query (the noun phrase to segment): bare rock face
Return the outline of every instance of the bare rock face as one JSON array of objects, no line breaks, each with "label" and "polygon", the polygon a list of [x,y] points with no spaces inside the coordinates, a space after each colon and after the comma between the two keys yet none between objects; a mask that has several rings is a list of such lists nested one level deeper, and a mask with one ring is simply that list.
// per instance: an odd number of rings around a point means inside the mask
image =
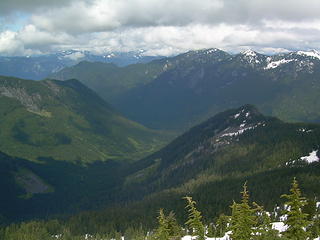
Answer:
[{"label": "bare rock face", "polygon": [[25,106],[28,111],[32,113],[47,117],[51,117],[51,113],[46,111],[41,107],[41,103],[42,99],[41,95],[37,93],[29,94],[24,88],[16,87],[18,88],[12,87],[7,87],[1,86],[0,89],[0,95],[11,98],[15,99],[21,103],[21,105]]}]

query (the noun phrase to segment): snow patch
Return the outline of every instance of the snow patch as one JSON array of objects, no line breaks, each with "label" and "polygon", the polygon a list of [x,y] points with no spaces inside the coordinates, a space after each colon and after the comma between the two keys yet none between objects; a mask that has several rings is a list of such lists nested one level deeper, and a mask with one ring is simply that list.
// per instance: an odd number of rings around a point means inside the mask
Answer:
[{"label": "snow patch", "polygon": [[319,52],[315,50],[310,50],[312,51],[298,51],[297,54],[302,56],[306,56],[314,58],[320,60],[320,54]]},{"label": "snow patch", "polygon": [[206,54],[210,54],[216,52],[218,50],[216,49],[210,49],[206,51]]},{"label": "snow patch", "polygon": [[240,126],[240,129],[238,131],[234,132],[225,133],[220,136],[223,137],[229,136],[231,137],[233,136],[237,136],[242,134],[246,131],[248,130],[252,130],[256,128],[261,125],[263,125],[263,123],[259,123],[253,126],[251,126],[244,128],[241,127],[245,125],[241,124]]},{"label": "snow patch", "polygon": [[234,119],[236,119],[242,114],[240,113],[236,113],[238,114],[234,115]]},{"label": "snow patch", "polygon": [[268,64],[264,69],[266,70],[270,69],[274,69],[280,66],[281,65],[292,62],[293,61],[295,60],[293,59],[288,60],[284,59],[282,59],[278,61],[274,61],[269,63]]},{"label": "snow patch", "polygon": [[116,54],[112,53],[110,54],[104,57],[108,58],[112,58],[116,56],[114,55]]},{"label": "snow patch", "polygon": [[243,54],[243,55],[252,57],[256,57],[257,56],[256,52],[255,52],[251,50],[247,50],[241,53]]},{"label": "snow patch", "polygon": [[282,222],[273,222],[272,224],[272,228],[279,231],[280,233],[286,231],[288,227]]},{"label": "snow patch", "polygon": [[258,57],[256,53],[257,52],[255,52],[251,50],[247,50],[241,53],[242,54],[247,59],[250,64],[255,64],[255,63],[257,64],[261,62],[256,58]]},{"label": "snow patch", "polygon": [[297,132],[309,133],[313,131],[311,129],[301,128],[297,130],[299,131]]},{"label": "snow patch", "polygon": [[299,158],[302,160],[307,162],[308,163],[319,162],[319,157],[317,155],[318,150],[316,150],[312,151],[309,155],[310,156],[306,156]]},{"label": "snow patch", "polygon": [[296,160],[291,160],[285,163],[286,166],[290,166],[300,161],[301,163],[301,161],[305,162],[309,164],[315,162],[319,162],[320,159],[319,158],[317,155],[318,150],[314,150],[307,156],[300,157],[300,159]]}]

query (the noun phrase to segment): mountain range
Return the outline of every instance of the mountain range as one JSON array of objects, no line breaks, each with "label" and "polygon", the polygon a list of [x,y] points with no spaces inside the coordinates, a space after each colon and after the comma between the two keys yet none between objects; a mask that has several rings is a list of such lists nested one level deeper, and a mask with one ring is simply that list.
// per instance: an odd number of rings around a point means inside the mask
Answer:
[{"label": "mountain range", "polygon": [[[320,134],[318,98],[320,55],[316,52],[298,52],[267,56],[251,51],[233,55],[217,49],[206,49],[187,53],[174,57],[120,67],[114,64],[85,62],[66,68],[44,80],[36,81],[0,76],[0,187],[6,193],[2,196],[0,208],[0,221],[8,222],[55,216],[75,215],[69,219],[73,226],[84,226],[83,231],[95,232],[99,229],[117,229],[128,226],[154,226],[158,208],[176,211],[178,220],[184,218],[182,196],[191,195],[202,204],[198,207],[208,214],[203,217],[209,219],[227,211],[233,199],[237,199],[242,185],[247,181],[254,200],[272,210],[279,201],[279,196],[287,190],[293,177],[298,179],[306,195],[311,198],[319,197],[319,156]],[[182,134],[169,143],[173,133],[151,129],[173,130]],[[77,214],[85,209],[90,211]]]},{"label": "mountain range", "polygon": [[278,117],[286,121],[301,121],[318,122],[320,118],[319,111],[319,101],[318,94],[320,85],[318,80],[320,75],[320,54],[315,51],[300,51],[269,56],[257,53],[249,50],[238,54],[232,55],[218,49],[208,49],[204,50],[193,51],[173,57],[153,61],[149,63],[133,65],[123,68],[101,63],[81,63],[73,67],[65,68],[51,77],[63,80],[71,78],[77,78],[89,87],[98,92],[98,94],[126,116],[151,128],[180,130],[187,129],[197,123],[201,122],[220,111],[248,103],[256,104],[263,113]]},{"label": "mountain range", "polygon": [[144,56],[144,51],[142,50],[135,52],[107,52],[104,54],[96,54],[86,51],[68,50],[55,53],[43,55],[21,56],[16,57],[4,56],[0,56],[0,75],[9,76],[27,79],[40,80],[45,78],[49,75],[59,71],[66,67],[72,66],[82,61],[113,63],[119,66],[125,66],[130,64],[147,62],[162,57],[152,56]]}]

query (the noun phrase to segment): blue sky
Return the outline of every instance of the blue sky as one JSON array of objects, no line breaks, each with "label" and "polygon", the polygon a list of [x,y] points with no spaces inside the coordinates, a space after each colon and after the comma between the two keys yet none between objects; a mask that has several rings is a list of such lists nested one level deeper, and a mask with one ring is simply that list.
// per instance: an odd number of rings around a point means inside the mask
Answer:
[{"label": "blue sky", "polygon": [[320,0],[236,0],[202,0],[198,1],[190,0],[57,0],[53,1],[35,0],[0,0],[0,55],[25,55],[46,53],[70,49],[86,50],[98,53],[103,53],[113,51],[132,51],[144,49],[148,55],[171,55],[190,50],[215,47],[231,52],[236,52],[251,49],[264,53],[271,53],[313,49],[320,50],[320,16],[318,12],[320,5]]},{"label": "blue sky", "polygon": [[7,30],[14,31],[16,32],[20,30],[27,24],[29,19],[31,15],[27,13],[21,12],[16,12],[11,14],[9,15],[11,16],[2,16],[0,19],[2,29],[1,29],[2,31]]}]

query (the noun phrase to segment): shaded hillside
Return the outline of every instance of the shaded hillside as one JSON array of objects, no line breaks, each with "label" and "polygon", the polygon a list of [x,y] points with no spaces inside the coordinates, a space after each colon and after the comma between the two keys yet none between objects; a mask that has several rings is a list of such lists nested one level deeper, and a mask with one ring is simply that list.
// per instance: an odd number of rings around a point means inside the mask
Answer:
[{"label": "shaded hillside", "polygon": [[[198,54],[188,53],[178,56],[179,63],[158,76],[154,81],[140,88],[134,89],[124,96],[114,105],[130,118],[153,128],[187,128],[223,110],[249,103],[257,105],[264,113],[278,117],[286,121],[308,121],[315,122],[320,119],[319,110],[320,105],[318,95],[320,84],[318,80],[320,75],[320,55],[311,56],[303,52],[275,55],[270,57],[249,51],[235,55],[224,55],[220,57],[222,53],[218,50],[214,51],[197,51]],[[208,55],[218,56],[221,61],[213,61]],[[197,60],[198,64],[193,63]]]},{"label": "shaded hillside", "polygon": [[[8,201],[10,207],[4,209],[5,216],[16,217],[17,211],[22,211],[18,217],[41,216],[64,211],[70,213],[85,209],[100,209],[99,212],[88,212],[77,215],[68,220],[73,227],[84,226],[84,231],[98,232],[102,229],[124,229],[130,226],[154,226],[157,212],[161,208],[176,211],[179,219],[184,219],[184,202],[180,199],[186,195],[191,195],[201,203],[200,208],[208,221],[222,212],[228,212],[230,203],[239,197],[239,190],[246,180],[254,200],[271,210],[279,200],[279,196],[287,191],[293,177],[297,177],[307,197],[319,197],[320,171],[319,165],[320,125],[303,123],[295,124],[283,122],[275,118],[263,116],[254,106],[246,105],[240,108],[223,112],[194,127],[162,149],[141,160],[130,164],[112,161],[100,162],[84,165],[50,159],[41,159],[40,164],[20,159],[6,161],[11,165],[3,168],[8,170],[3,176],[12,182],[22,172],[22,176],[30,176],[30,172],[39,177],[40,181],[48,187],[49,192],[31,194],[32,198],[28,198],[28,189],[20,183],[11,189],[12,202]],[[13,169],[12,162],[16,163]]]},{"label": "shaded hillside", "polygon": [[230,203],[239,198],[239,188],[247,181],[253,200],[266,206],[271,211],[280,200],[280,195],[286,192],[293,177],[297,177],[306,195],[311,198],[319,197],[320,171],[319,157],[320,137],[320,124],[296,124],[286,123],[274,118],[264,116],[254,107],[249,104],[240,108],[226,111],[218,114],[177,138],[164,148],[148,157],[135,163],[126,170],[128,175],[125,179],[120,194],[122,199],[129,202],[125,208],[115,205],[99,213],[86,213],[76,216],[71,220],[77,222],[79,218],[90,218],[93,229],[95,224],[99,225],[99,219],[112,215],[112,219],[106,219],[102,226],[137,226],[136,222],[142,222],[148,226],[154,226],[158,208],[163,208],[176,211],[179,219],[185,218],[183,196],[190,195],[200,203],[200,210],[205,213],[204,217],[208,221],[223,212],[227,214],[230,210]]},{"label": "shaded hillside", "polygon": [[320,104],[318,94],[320,87],[319,79],[320,73],[320,54],[314,51],[306,52],[301,51],[270,56],[263,55],[252,51],[246,51],[236,55],[232,55],[217,49],[207,49],[205,50],[193,51],[177,56],[154,61],[150,63],[132,65],[122,68],[111,65],[99,63],[81,63],[74,67],[64,69],[53,76],[59,79],[77,78],[95,91],[102,97],[107,100],[117,109],[131,119],[152,128],[184,130],[196,124],[221,111],[248,103],[257,105],[263,113],[274,116],[286,121],[303,121],[316,122],[320,120],[319,109]]}]

